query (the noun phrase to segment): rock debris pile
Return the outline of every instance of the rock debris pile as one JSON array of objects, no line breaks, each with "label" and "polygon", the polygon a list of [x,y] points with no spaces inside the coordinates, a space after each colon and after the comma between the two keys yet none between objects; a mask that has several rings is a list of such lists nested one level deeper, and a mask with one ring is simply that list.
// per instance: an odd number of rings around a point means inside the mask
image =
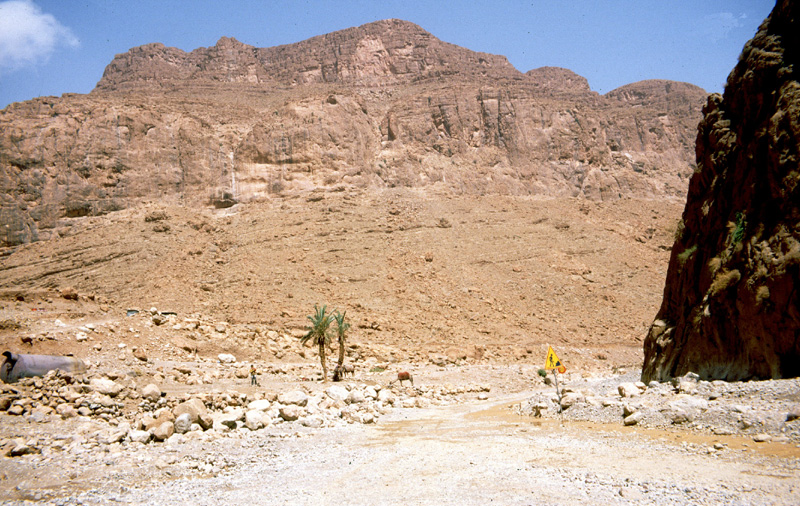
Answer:
[{"label": "rock debris pile", "polygon": [[[25,378],[15,385],[3,385],[0,407],[8,415],[25,418],[30,422],[44,423],[60,419],[74,419],[93,422],[97,429],[90,438],[92,447],[139,444],[168,441],[175,442],[187,438],[214,439],[239,431],[253,431],[282,425],[315,429],[351,423],[370,424],[394,408],[423,408],[451,403],[464,394],[478,393],[483,399],[491,389],[489,385],[445,385],[414,387],[402,386],[384,387],[380,385],[351,382],[331,385],[321,391],[314,392],[309,388],[286,391],[281,393],[265,391],[249,394],[234,390],[222,391],[216,390],[170,397],[157,385],[150,383],[139,389],[134,382],[115,375],[75,376],[56,370],[41,378]],[[12,438],[0,441],[4,456],[15,456],[63,449],[63,443],[57,440]]]},{"label": "rock debris pile", "polygon": [[569,420],[601,421],[605,423],[621,423],[626,426],[637,425],[654,428],[678,428],[717,435],[746,435],[758,442],[768,441],[800,444],[800,405],[798,397],[800,383],[799,379],[744,382],[703,381],[693,372],[665,384],[653,381],[646,385],[629,374],[618,379],[569,381],[561,390],[561,396],[556,394],[555,389],[541,390],[524,402],[514,405],[514,412],[523,415],[546,417],[560,417]]}]

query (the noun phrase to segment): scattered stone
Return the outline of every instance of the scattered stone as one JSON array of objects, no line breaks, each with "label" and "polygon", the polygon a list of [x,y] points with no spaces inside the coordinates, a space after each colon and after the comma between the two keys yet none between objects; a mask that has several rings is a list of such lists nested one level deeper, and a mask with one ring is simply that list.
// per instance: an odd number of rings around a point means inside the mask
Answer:
[{"label": "scattered stone", "polygon": [[61,290],[61,295],[64,299],[71,300],[78,300],[79,295],[77,291],[72,287],[66,287],[62,289]]},{"label": "scattered stone", "polygon": [[223,353],[218,355],[218,360],[222,363],[229,364],[237,362],[236,361],[236,357],[231,354],[230,354]]},{"label": "scattered stone", "polygon": [[21,415],[25,412],[25,408],[23,405],[19,404],[14,404],[7,410],[7,414],[17,416]]},{"label": "scattered stone", "polygon": [[630,382],[625,382],[627,383],[622,383],[618,386],[618,390],[621,397],[626,398],[632,397],[640,395],[640,391],[638,387],[634,383]]},{"label": "scattered stone", "polygon": [[204,430],[210,430],[213,426],[213,417],[208,413],[202,413],[198,416],[198,420],[196,423]]},{"label": "scattered stone", "polygon": [[306,406],[308,402],[308,395],[302,391],[297,390],[289,392],[280,394],[278,397],[278,402],[285,405],[289,405]]},{"label": "scattered stone", "polygon": [[692,415],[681,409],[676,409],[671,412],[669,416],[672,424],[680,424],[692,422],[694,418]]},{"label": "scattered stone", "polygon": [[[191,423],[199,423],[202,427],[201,416],[207,414],[207,409],[203,402],[197,398],[192,398],[176,406],[172,411],[173,415],[177,418],[184,414],[188,414],[190,418]],[[207,429],[211,424],[207,425],[202,428]]]},{"label": "scattered stone", "polygon": [[332,399],[337,402],[344,402],[349,395],[349,391],[345,387],[337,385],[333,385],[325,390],[326,395]]},{"label": "scattered stone", "polygon": [[128,437],[131,442],[145,444],[149,442],[151,438],[151,433],[148,431],[134,429],[128,432]]},{"label": "scattered stone", "polygon": [[364,393],[359,390],[355,389],[350,391],[345,401],[348,404],[355,404],[364,403],[365,399]]},{"label": "scattered stone", "polygon": [[183,413],[176,418],[173,424],[175,432],[179,434],[184,434],[190,431],[193,424],[191,416],[189,413]]},{"label": "scattered stone", "polygon": [[317,415],[312,415],[302,418],[300,421],[301,425],[310,428],[321,428],[324,424],[324,420],[321,416]]},{"label": "scattered stone", "polygon": [[144,362],[147,362],[148,358],[145,350],[141,347],[135,347],[132,351],[132,355],[137,359]]},{"label": "scattered stone", "polygon": [[254,431],[263,428],[265,424],[264,425],[263,419],[265,416],[264,412],[259,410],[254,409],[246,412],[245,415],[245,426],[249,429]]},{"label": "scattered stone", "polygon": [[768,442],[772,440],[772,437],[768,434],[764,433],[760,433],[753,436],[753,441],[756,442],[760,443],[764,442]]},{"label": "scattered stone", "polygon": [[279,412],[282,419],[289,422],[298,420],[302,416],[305,414],[305,410],[301,406],[293,405],[284,406],[280,408]]},{"label": "scattered stone", "polygon": [[562,396],[560,403],[562,409],[566,409],[576,404],[585,400],[584,396],[582,394],[575,392],[569,392]]},{"label": "scattered stone", "polygon": [[790,409],[786,416],[786,421],[789,422],[799,419],[800,419],[800,404],[794,404]]},{"label": "scattered stone", "polygon": [[39,453],[39,450],[20,439],[14,439],[6,452],[6,456],[11,457],[15,457],[32,454]]},{"label": "scattered stone", "polygon": [[157,402],[161,397],[161,392],[160,388],[156,385],[151,383],[147,385],[142,389],[141,396],[149,401],[153,403]]},{"label": "scattered stone", "polygon": [[62,403],[57,405],[55,409],[57,414],[64,418],[73,418],[79,415],[77,411],[72,404]]},{"label": "scattered stone", "polygon": [[90,382],[90,388],[94,391],[110,397],[115,397],[122,391],[123,387],[110,379],[104,378],[93,378]]},{"label": "scattered stone", "polygon": [[623,422],[625,426],[629,426],[638,424],[644,417],[643,413],[641,411],[637,411],[624,418]]},{"label": "scattered stone", "polygon": [[271,404],[269,400],[265,399],[251,401],[247,406],[249,410],[258,410],[264,412],[268,410]]}]

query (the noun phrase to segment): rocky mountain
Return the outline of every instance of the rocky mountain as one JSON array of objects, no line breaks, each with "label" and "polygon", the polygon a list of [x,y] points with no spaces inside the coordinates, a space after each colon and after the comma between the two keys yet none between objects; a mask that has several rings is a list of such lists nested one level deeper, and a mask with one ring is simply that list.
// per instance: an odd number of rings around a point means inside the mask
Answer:
[{"label": "rocky mountain", "polygon": [[800,9],[795,1],[780,0],[753,39],[746,44],[738,63],[728,78],[724,95],[712,94],[705,107],[697,142],[697,170],[691,179],[682,224],[673,247],[662,305],[645,341],[644,381],[666,379],[694,371],[704,378],[738,379],[795,377],[800,375],[800,296],[797,289],[800,272],[800,114],[800,84],[798,80],[800,37]]},{"label": "rocky mountain", "polygon": [[40,98],[8,106],[0,114],[0,220],[4,225],[0,245],[6,247],[49,238],[68,229],[76,218],[100,215],[149,201],[220,207],[316,189],[332,190],[407,187],[451,194],[494,194],[580,197],[598,201],[630,197],[683,199],[694,166],[693,143],[706,92],[685,82],[649,81],[631,84],[602,96],[590,90],[585,79],[565,69],[543,68],[521,74],[504,57],[471,51],[442,41],[412,23],[389,19],[274,48],[256,48],[225,37],[214,46],[187,52],[157,44],[145,45],[116,56],[91,94]]}]

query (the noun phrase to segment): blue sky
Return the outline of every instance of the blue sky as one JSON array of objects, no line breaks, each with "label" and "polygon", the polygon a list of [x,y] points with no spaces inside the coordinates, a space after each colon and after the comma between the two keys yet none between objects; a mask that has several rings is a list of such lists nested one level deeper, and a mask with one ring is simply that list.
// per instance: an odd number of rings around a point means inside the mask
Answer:
[{"label": "blue sky", "polygon": [[0,0],[0,107],[39,96],[90,92],[115,54],[143,44],[159,42],[186,50],[213,45],[223,35],[260,48],[296,42],[318,35],[382,19],[397,18],[416,23],[440,39],[472,50],[504,55],[521,72],[543,66],[565,67],[587,78],[592,89],[602,94],[630,82],[656,78],[690,82],[712,92],[722,90],[728,74],[735,64],[745,42],[751,38],[774,5],[774,0],[527,0],[468,1],[432,0],[275,0],[269,1],[211,0]]}]

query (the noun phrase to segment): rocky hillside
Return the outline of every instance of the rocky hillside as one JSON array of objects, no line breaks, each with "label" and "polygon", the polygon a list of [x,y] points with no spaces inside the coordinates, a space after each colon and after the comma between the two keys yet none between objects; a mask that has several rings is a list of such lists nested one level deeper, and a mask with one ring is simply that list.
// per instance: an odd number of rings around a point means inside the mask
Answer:
[{"label": "rocky hillside", "polygon": [[712,95],[705,106],[697,143],[698,169],[691,179],[682,227],[672,251],[662,306],[645,342],[644,381],[680,376],[691,370],[704,378],[737,379],[794,377],[800,375],[800,298],[797,288],[800,271],[800,169],[800,84],[798,80],[800,37],[800,9],[795,1],[781,0],[743,51],[739,63],[729,76],[724,96]]},{"label": "rocky hillside", "polygon": [[71,226],[73,218],[106,214],[149,200],[218,207],[317,189],[412,187],[453,194],[491,194],[583,197],[598,201],[625,197],[684,198],[694,162],[693,145],[705,91],[689,84],[661,81],[635,83],[601,96],[591,91],[585,79],[567,70],[549,67],[520,73],[504,57],[474,52],[439,40],[413,23],[390,19],[274,48],[254,48],[227,37],[190,53],[152,43],[114,57],[92,94],[41,98],[11,105],[0,112],[0,194],[1,246],[12,246],[48,238]]}]

